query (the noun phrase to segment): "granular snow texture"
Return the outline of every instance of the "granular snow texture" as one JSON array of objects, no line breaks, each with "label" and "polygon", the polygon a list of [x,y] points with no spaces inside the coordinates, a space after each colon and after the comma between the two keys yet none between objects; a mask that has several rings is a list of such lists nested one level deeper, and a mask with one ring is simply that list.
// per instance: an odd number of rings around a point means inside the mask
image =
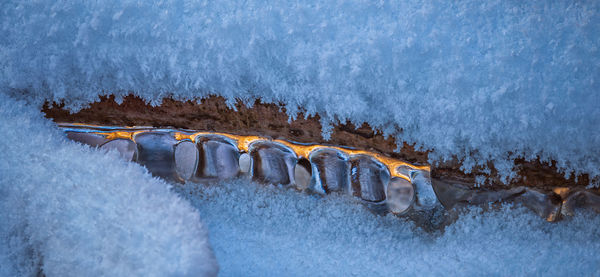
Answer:
[{"label": "granular snow texture", "polygon": [[594,276],[600,274],[600,229],[600,217],[593,213],[581,212],[575,217],[556,223],[549,223],[522,207],[508,207],[485,213],[476,208],[464,214],[443,232],[426,233],[409,221],[390,215],[383,217],[374,215],[351,198],[334,195],[320,197],[303,194],[294,190],[255,184],[242,179],[215,184],[203,185],[188,185],[177,189],[197,207],[211,234],[210,239],[221,267],[221,276],[483,276]]},{"label": "granular snow texture", "polygon": [[168,184],[152,177],[144,168],[136,164],[122,161],[116,152],[106,153],[67,140],[62,132],[42,116],[40,112],[0,93],[0,128],[2,135],[0,152],[0,276],[35,276],[41,271],[47,276],[208,276],[217,275],[218,267],[205,230],[196,211],[184,200],[171,191]]},{"label": "granular snow texture", "polygon": [[351,120],[358,127],[364,121],[403,142],[434,151],[429,156],[432,163],[457,158],[467,172],[475,165],[487,166],[489,160],[505,179],[514,177],[513,162],[515,158],[553,160],[562,172],[590,173],[591,179],[600,176],[600,30],[600,1],[438,1],[306,1],[267,3],[260,1],[118,1],[5,1],[0,4],[0,88],[16,95],[24,93],[29,99],[63,101],[73,110],[98,99],[98,95],[114,94],[121,97],[131,92],[157,105],[165,96],[180,100],[195,99],[213,94],[225,96],[232,106],[236,98],[252,104],[257,97],[266,102],[282,102],[291,116],[302,110],[310,114],[320,113],[327,138],[333,122]]}]

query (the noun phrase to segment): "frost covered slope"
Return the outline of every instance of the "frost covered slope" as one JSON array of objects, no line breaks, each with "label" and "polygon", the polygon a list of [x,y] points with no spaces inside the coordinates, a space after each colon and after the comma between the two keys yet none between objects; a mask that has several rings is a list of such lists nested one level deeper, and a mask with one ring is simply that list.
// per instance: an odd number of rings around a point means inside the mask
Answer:
[{"label": "frost covered slope", "polygon": [[239,180],[182,191],[198,209],[211,235],[210,239],[221,268],[220,275],[225,276],[489,276],[596,276],[600,274],[600,218],[594,213],[583,213],[559,223],[548,223],[524,208],[512,210],[506,209],[483,213],[476,209],[463,216],[442,234],[429,234],[415,228],[412,223],[394,216],[378,217],[359,204],[331,194],[321,199],[292,190],[254,184]]},{"label": "frost covered slope", "polygon": [[305,1],[270,3],[259,1],[132,1],[38,2],[4,1],[0,6],[0,88],[17,94],[22,88],[35,99],[63,100],[72,108],[94,100],[100,94],[133,92],[156,104],[166,95],[181,99],[191,99],[213,93],[250,102],[255,98],[286,104],[292,116],[301,108],[322,115],[326,136],[329,124],[338,120],[368,123],[399,139],[434,151],[430,157],[436,162],[453,157],[466,158],[465,168],[492,160],[501,172],[510,177],[511,160],[516,157],[554,159],[560,169],[599,176],[600,168],[600,22],[598,1],[435,1],[368,1]]},{"label": "frost covered slope", "polygon": [[0,129],[3,134],[0,149],[0,276],[36,276],[41,267],[46,276],[196,276],[215,275],[218,269],[214,255],[209,245],[206,231],[202,225],[198,213],[186,202],[169,190],[167,184],[150,176],[141,166],[122,161],[116,153],[107,154],[66,140],[61,131],[43,118],[40,112],[13,100],[0,93]]}]

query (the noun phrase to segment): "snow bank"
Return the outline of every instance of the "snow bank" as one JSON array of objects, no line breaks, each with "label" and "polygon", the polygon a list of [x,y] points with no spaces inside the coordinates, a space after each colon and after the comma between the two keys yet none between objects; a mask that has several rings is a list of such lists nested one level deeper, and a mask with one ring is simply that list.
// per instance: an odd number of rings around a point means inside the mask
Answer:
[{"label": "snow bank", "polygon": [[416,1],[309,1],[270,3],[259,1],[175,1],[92,1],[76,2],[30,1],[5,1],[0,4],[0,88],[17,95],[25,92],[30,98],[63,101],[74,110],[104,94],[126,95],[130,91],[157,105],[167,95],[181,100],[204,97],[210,93],[222,95],[232,103],[237,98],[251,103],[253,98],[284,103],[292,116],[300,109],[322,115],[326,137],[331,122],[350,120],[357,123],[365,121],[398,139],[434,151],[430,156],[433,162],[455,157],[465,160],[465,170],[491,160],[505,177],[511,177],[512,160],[517,157],[555,161],[561,170],[600,176],[600,36],[600,1],[462,1],[458,3],[434,0]]},{"label": "snow bank", "polygon": [[595,276],[600,274],[600,228],[600,216],[583,213],[571,219],[555,223],[548,223],[524,208],[502,210],[482,213],[477,209],[472,210],[446,229],[445,233],[429,234],[415,228],[412,223],[393,216],[379,217],[372,214],[362,206],[343,197],[332,195],[321,198],[310,196],[291,190],[253,184],[243,180],[220,183],[181,191],[199,210],[211,234],[211,243],[221,266],[220,275],[225,276],[484,276]]},{"label": "snow bank", "polygon": [[35,276],[41,269],[46,276],[194,276],[215,275],[218,269],[214,255],[209,245],[206,231],[202,225],[198,213],[189,204],[170,191],[167,184],[150,176],[144,168],[135,164],[121,161],[116,153],[106,154],[76,143],[67,141],[61,131],[43,118],[39,111],[11,99],[0,93],[0,128],[2,135],[0,152],[0,276]]}]

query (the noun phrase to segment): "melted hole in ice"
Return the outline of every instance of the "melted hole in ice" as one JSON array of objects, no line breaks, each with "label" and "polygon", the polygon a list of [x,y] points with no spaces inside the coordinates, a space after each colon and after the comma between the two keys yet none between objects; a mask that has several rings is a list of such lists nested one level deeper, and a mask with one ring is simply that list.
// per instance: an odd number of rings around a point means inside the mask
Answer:
[{"label": "melted hole in ice", "polygon": [[600,195],[598,195],[588,191],[579,191],[572,193],[568,196],[564,202],[562,207],[563,209],[562,213],[566,215],[573,216],[575,213],[575,208],[586,208],[591,209],[599,213],[600,213]]},{"label": "melted hole in ice", "polygon": [[532,210],[540,216],[544,218],[549,221],[556,221],[560,213],[561,205],[561,197],[553,193],[551,194],[547,194],[532,188],[526,188],[525,192],[514,199],[514,202],[519,203],[528,208]]},{"label": "melted hole in ice", "polygon": [[252,159],[252,176],[255,181],[273,184],[280,184],[285,185],[294,183],[294,167],[297,162],[297,158],[295,153],[289,149],[276,143],[270,142],[261,142],[252,143],[249,153]]},{"label": "melted hole in ice", "polygon": [[251,160],[249,154],[247,153],[242,153],[239,158],[239,163],[240,171],[247,174],[249,173],[251,164]]},{"label": "melted hole in ice", "polygon": [[352,169],[351,170],[351,178],[353,194],[358,197],[362,198],[364,200],[372,202],[379,202],[385,200],[385,187],[390,180],[390,175],[387,169],[384,165],[368,156],[362,155],[358,155],[351,158]]},{"label": "melted hole in ice", "polygon": [[138,162],[147,168],[151,172],[153,176],[161,177],[168,180],[182,181],[177,175],[175,167],[175,160],[174,149],[177,142],[172,134],[160,132],[145,132],[135,135],[134,139],[137,143]]},{"label": "melted hole in ice", "polygon": [[224,138],[219,136],[207,136],[201,138],[198,142],[200,157],[198,164],[197,176],[201,178],[208,178],[227,179],[237,176],[240,170],[239,163],[239,149]]},{"label": "melted hole in ice", "polygon": [[311,180],[311,171],[310,173],[311,167],[310,162],[306,159],[300,159],[296,165],[294,171],[294,176],[295,184],[298,189],[303,190],[307,189],[310,184]]},{"label": "melted hole in ice", "polygon": [[175,152],[175,156],[176,170],[178,174],[182,179],[187,180],[192,179],[193,175],[196,170],[199,152],[195,144],[189,141],[182,141],[176,145]]},{"label": "melted hole in ice", "polygon": [[338,150],[328,149],[320,149],[310,155],[310,159],[312,166],[312,172],[311,189],[320,193],[329,193],[333,191],[350,191],[350,163],[347,156]]},{"label": "melted hole in ice", "polygon": [[108,142],[99,147],[102,149],[109,151],[112,150],[117,150],[122,158],[123,158],[128,161],[132,161],[135,160],[136,156],[136,144],[131,141],[123,139],[116,139]]},{"label": "melted hole in ice", "polygon": [[396,177],[392,179],[388,185],[387,192],[387,205],[390,211],[395,214],[402,214],[407,211],[408,211],[414,202],[415,198],[415,189],[412,183],[405,179]]},{"label": "melted hole in ice", "polygon": [[410,175],[411,177],[411,181],[414,185],[416,193],[416,199],[415,203],[414,208],[418,210],[431,210],[440,204],[437,197],[430,180],[430,172],[424,171],[416,170],[418,171],[412,171]]}]

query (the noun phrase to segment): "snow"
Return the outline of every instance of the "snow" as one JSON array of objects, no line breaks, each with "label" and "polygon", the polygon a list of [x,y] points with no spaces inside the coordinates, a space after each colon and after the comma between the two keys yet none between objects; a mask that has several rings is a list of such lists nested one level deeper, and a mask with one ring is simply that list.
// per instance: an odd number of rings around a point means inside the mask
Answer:
[{"label": "snow", "polygon": [[478,164],[485,167],[490,160],[506,179],[514,175],[512,160],[516,158],[554,160],[558,168],[566,173],[588,173],[593,177],[600,176],[600,85],[600,22],[598,1],[470,1],[452,2],[432,0],[420,1],[304,1],[273,3],[257,1],[171,1],[88,1],[75,3],[68,1],[3,1],[0,6],[0,89],[38,103],[44,99],[63,101],[74,110],[98,99],[98,95],[115,94],[119,98],[131,92],[154,104],[169,96],[178,99],[195,99],[217,94],[226,97],[231,105],[237,98],[249,104],[255,99],[285,104],[292,118],[299,111],[321,114],[325,138],[336,121],[366,122],[403,142],[414,144],[420,149],[432,149],[431,162],[435,163],[456,157],[463,160],[466,172]]},{"label": "snow", "polygon": [[[120,160],[116,152],[107,153],[67,141],[59,130],[38,112],[43,100],[64,101],[69,109],[78,110],[103,95],[114,94],[120,99],[131,92],[156,105],[166,96],[181,100],[202,98],[212,94],[224,96],[230,105],[238,99],[250,104],[256,99],[285,105],[292,119],[300,111],[321,116],[325,138],[337,121],[366,122],[401,141],[431,150],[432,163],[456,157],[464,160],[465,170],[492,161],[506,178],[511,178],[513,158],[555,160],[561,171],[600,177],[600,54],[600,1],[461,1],[328,1],[267,3],[255,1],[84,1],[6,1],[0,2],[0,151],[0,276],[32,276],[42,270],[46,276],[132,276],[215,275],[218,259],[222,275],[483,275],[600,275],[600,216],[584,213],[553,225],[520,208],[483,212],[473,208],[443,232],[427,234],[401,218],[375,216],[344,196],[318,197],[242,180],[172,189],[163,181],[152,178],[142,166]],[[211,235],[209,243],[203,221]]]},{"label": "snow", "polygon": [[64,133],[42,116],[39,111],[18,101],[11,99],[0,93],[0,128],[2,132],[0,167],[0,276],[35,276],[41,269],[46,276],[205,276],[216,275],[218,268],[217,263],[198,213],[190,204],[171,191],[168,184],[152,177],[144,168],[136,164],[122,161],[117,152],[106,153],[66,140]]},{"label": "snow", "polygon": [[[333,194],[325,196],[303,194],[292,189],[256,184],[242,178],[225,182],[168,187],[163,181],[150,177],[147,171],[138,165],[122,161],[116,152],[107,153],[68,141],[55,125],[42,117],[39,111],[0,93],[0,127],[4,135],[0,148],[0,234],[0,276],[33,276],[42,268],[46,276],[185,276],[212,275],[217,271],[216,258],[222,276],[377,276],[488,275],[506,276],[523,275],[600,275],[600,216],[580,210],[575,217],[556,223],[549,223],[524,208],[507,208],[485,212],[475,208],[469,211],[442,232],[427,233],[405,219],[392,216],[376,216],[350,197]],[[210,233],[210,246],[200,216]]]},{"label": "snow", "polygon": [[347,196],[329,195],[322,197],[303,194],[294,190],[257,184],[242,179],[219,183],[178,188],[198,209],[211,234],[210,239],[221,267],[220,275],[225,276],[458,276],[546,276],[594,276],[600,274],[600,231],[597,227],[600,222],[598,214],[581,212],[576,217],[556,223],[549,223],[522,207],[511,207],[485,212],[475,208],[464,214],[443,232],[427,233],[409,221],[393,216],[376,216]]}]

